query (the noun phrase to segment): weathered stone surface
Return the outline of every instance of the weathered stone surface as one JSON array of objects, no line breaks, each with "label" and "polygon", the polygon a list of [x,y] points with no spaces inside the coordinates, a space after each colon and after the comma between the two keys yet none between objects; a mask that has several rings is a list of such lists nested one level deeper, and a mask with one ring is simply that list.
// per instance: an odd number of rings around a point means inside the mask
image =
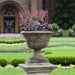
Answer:
[{"label": "weathered stone surface", "polygon": [[[33,9],[37,10],[35,9],[41,10],[42,8],[42,0],[30,0],[32,1],[28,0],[0,0],[0,7],[2,7],[9,4],[10,5],[12,2],[13,4],[12,5],[16,3],[20,5],[23,10],[23,11],[20,12],[24,13],[25,10],[31,10],[32,12],[32,8]],[[15,5],[16,8],[19,8],[17,6]],[[9,3],[10,1],[10,4]],[[39,4],[38,5],[38,3],[39,3]],[[18,9],[18,10],[19,10],[20,9]]]},{"label": "weathered stone surface", "polygon": [[46,47],[47,47],[47,46],[52,35],[52,32],[50,31],[23,31],[20,33],[22,33],[24,37],[28,47],[34,50],[34,55],[28,59],[27,59],[26,63],[48,63],[48,59],[47,59],[43,56],[40,54],[40,50]]},{"label": "weathered stone surface", "polygon": [[47,59],[40,54],[40,50],[43,48],[47,47],[49,41],[52,35],[52,32],[50,31],[23,31],[21,32],[24,37],[27,44],[29,48],[34,49],[34,55],[28,59],[27,60],[25,63],[26,64],[20,64],[19,66],[23,68],[25,71],[25,75],[50,75],[50,72],[56,68],[57,68],[57,67],[49,63]]},{"label": "weathered stone surface", "polygon": [[29,64],[31,65],[23,64],[18,65],[21,66],[25,71],[25,75],[50,75],[50,72],[57,68],[57,66],[50,64],[32,64],[34,65]]}]

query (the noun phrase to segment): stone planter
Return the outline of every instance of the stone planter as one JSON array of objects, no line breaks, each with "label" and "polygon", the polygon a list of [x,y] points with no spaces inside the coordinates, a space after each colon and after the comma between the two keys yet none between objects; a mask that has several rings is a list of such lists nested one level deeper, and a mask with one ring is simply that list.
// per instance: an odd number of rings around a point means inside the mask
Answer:
[{"label": "stone planter", "polygon": [[26,64],[19,64],[19,66],[23,68],[25,71],[25,75],[50,75],[50,72],[54,70],[54,69],[58,67],[54,65],[49,63],[48,59],[47,59],[43,56],[40,54],[41,49],[45,48],[45,46],[46,48],[52,35],[52,32],[50,31],[22,31],[21,33],[25,39],[26,42],[28,47],[34,50],[34,55],[27,59],[28,60],[24,63]]},{"label": "stone planter", "polygon": [[26,63],[48,63],[48,61],[45,57],[40,54],[40,50],[46,47],[47,47],[47,46],[52,35],[52,32],[50,31],[22,31],[21,33],[25,39],[26,42],[28,47],[34,50],[34,55],[27,60]]}]

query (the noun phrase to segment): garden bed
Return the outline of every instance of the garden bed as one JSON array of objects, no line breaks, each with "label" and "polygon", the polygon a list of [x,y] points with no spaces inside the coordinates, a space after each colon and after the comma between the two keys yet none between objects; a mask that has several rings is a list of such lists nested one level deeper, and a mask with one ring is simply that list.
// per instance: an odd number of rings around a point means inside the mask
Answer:
[{"label": "garden bed", "polygon": [[[9,74],[14,75],[25,75],[25,73],[23,69],[0,69],[0,75],[11,75]],[[75,70],[60,70],[62,69],[58,70],[57,69],[53,71],[52,70],[51,75],[75,75]]]},{"label": "garden bed", "polygon": [[[75,51],[47,51],[49,52],[44,53],[46,54],[42,53],[50,62],[50,63],[58,65],[59,64],[63,65],[64,66],[69,66],[70,64],[74,64],[75,66]],[[24,63],[26,59],[33,55],[33,53],[0,53],[0,59],[6,60],[8,64],[12,64],[12,61],[15,60],[15,61],[18,60],[16,63],[21,59],[22,59]],[[20,63],[21,63],[21,62],[20,61]],[[19,64],[19,63],[18,62],[18,64]]]}]

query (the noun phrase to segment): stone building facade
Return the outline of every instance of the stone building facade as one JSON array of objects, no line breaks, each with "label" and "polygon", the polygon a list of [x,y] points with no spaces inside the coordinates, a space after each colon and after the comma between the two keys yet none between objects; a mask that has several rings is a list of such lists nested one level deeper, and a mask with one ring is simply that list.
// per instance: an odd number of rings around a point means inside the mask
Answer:
[{"label": "stone building facade", "polygon": [[[36,9],[40,11],[42,9],[46,9],[47,10],[48,9],[49,11],[48,6],[48,2],[47,1],[49,0],[0,0],[0,33],[18,33],[19,31],[19,26],[18,26],[21,22],[20,18],[19,17],[19,13],[20,11],[23,15],[25,10],[30,10],[32,12],[33,9]],[[50,9],[51,7],[53,5],[50,5]],[[52,10],[51,8],[50,10]]]}]

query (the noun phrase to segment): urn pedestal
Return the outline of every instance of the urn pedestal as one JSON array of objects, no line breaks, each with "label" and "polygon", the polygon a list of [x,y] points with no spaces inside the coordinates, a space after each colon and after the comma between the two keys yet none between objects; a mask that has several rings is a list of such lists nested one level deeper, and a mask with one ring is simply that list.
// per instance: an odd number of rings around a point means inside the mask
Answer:
[{"label": "urn pedestal", "polygon": [[20,64],[20,66],[24,69],[25,73],[25,75],[50,75],[50,71],[51,72],[58,67],[52,64],[36,64],[30,65],[24,64]]},{"label": "urn pedestal", "polygon": [[50,75],[50,72],[56,68],[58,68],[56,66],[49,63],[48,59],[47,59],[43,56],[42,56],[40,52],[41,50],[42,49],[46,47],[47,47],[47,46],[52,35],[52,32],[50,31],[22,31],[21,33],[25,39],[26,42],[28,47],[34,50],[34,55],[27,59],[28,60],[24,63],[26,64],[20,64],[19,66],[23,68],[25,71],[25,75]]}]

